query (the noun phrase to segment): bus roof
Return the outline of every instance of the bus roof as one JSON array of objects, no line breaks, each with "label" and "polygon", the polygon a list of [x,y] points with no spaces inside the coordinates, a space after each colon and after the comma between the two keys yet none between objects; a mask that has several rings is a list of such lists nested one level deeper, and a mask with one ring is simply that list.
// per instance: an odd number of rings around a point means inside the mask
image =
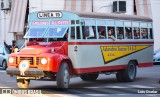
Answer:
[{"label": "bus roof", "polygon": [[[71,11],[59,10],[55,10],[55,12],[59,12],[60,11],[74,14],[80,17],[88,18],[92,18],[107,19],[111,19],[120,20],[124,20],[139,21],[148,22],[152,22],[152,19],[151,18],[142,16],[134,15],[119,14],[113,13],[104,13],[90,12],[85,12]],[[54,10],[47,10],[49,11],[45,11],[46,12],[50,12],[51,11],[51,12]],[[40,12],[44,12],[44,11],[37,11]],[[34,12],[32,13],[36,13],[38,12]]]},{"label": "bus roof", "polygon": [[140,21],[148,22],[152,22],[152,19],[148,17],[133,15],[129,15],[121,14],[107,13],[103,13],[89,12],[71,12],[77,14],[79,17],[92,18],[109,19],[124,20]]}]

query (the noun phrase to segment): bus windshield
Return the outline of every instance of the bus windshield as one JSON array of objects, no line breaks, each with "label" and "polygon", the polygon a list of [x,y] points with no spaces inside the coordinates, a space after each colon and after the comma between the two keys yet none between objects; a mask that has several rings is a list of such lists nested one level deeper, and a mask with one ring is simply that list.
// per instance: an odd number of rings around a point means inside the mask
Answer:
[{"label": "bus windshield", "polygon": [[44,36],[42,35],[44,35],[47,28],[30,28],[28,32],[26,34],[26,38],[40,38]]},{"label": "bus windshield", "polygon": [[25,38],[63,38],[64,36],[67,32],[68,27],[57,27],[43,28],[39,28],[35,27],[37,28],[30,28],[27,33],[26,32]]},{"label": "bus windshield", "polygon": [[61,27],[63,28],[57,27],[58,28],[53,27],[51,28],[49,28],[45,35],[44,36],[44,37],[49,38],[63,38],[67,30],[67,27]]}]

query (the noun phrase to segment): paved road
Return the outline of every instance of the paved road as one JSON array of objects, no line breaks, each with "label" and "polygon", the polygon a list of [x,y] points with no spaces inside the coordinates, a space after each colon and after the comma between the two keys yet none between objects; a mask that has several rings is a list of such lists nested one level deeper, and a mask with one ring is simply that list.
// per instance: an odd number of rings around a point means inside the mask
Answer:
[{"label": "paved road", "polygon": [[[33,95],[36,97],[52,97],[50,96],[59,97],[103,97],[111,96],[114,97],[129,97],[127,96],[133,97],[137,96],[138,97],[160,97],[160,94],[138,94],[138,92],[149,91],[154,92],[151,90],[158,90],[159,93],[160,91],[160,84],[158,83],[160,79],[160,65],[156,65],[152,67],[143,68],[139,68],[138,71],[136,81],[127,83],[126,82],[122,82],[122,83],[116,81],[115,75],[105,75],[103,74],[99,76],[97,81],[87,82],[82,81],[79,77],[75,78],[72,78],[70,82],[70,88],[68,91],[62,92],[56,90],[56,82],[52,81],[38,81],[32,80],[30,84],[30,88],[37,88],[42,89],[42,91],[50,94],[38,95]],[[0,70],[0,88],[17,88],[15,77],[11,77],[7,75],[6,74],[4,70]],[[13,97],[20,96],[18,95],[0,95],[0,97],[3,96],[7,97],[9,96]],[[31,97],[28,95],[24,95],[24,97]]]}]

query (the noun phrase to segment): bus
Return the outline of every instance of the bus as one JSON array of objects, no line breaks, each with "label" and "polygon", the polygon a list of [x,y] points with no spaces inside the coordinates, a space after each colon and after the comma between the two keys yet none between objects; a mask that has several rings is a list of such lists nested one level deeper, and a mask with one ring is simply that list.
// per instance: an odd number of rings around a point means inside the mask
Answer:
[{"label": "bus", "polygon": [[26,47],[16,53],[11,54],[8,59],[8,67],[6,71],[8,75],[12,76],[16,76],[17,84],[19,88],[28,88],[29,86],[30,80],[34,80],[49,79],[57,82],[57,88],[62,89],[68,89],[69,87],[70,78],[75,77],[80,77],[84,81],[93,81],[97,79],[100,74],[116,74],[116,79],[120,82],[131,82],[135,80],[137,72],[137,67],[148,67],[153,65],[153,46],[154,42],[153,38],[152,19],[146,17],[131,15],[116,14],[75,12],[67,11],[56,11],[52,10],[50,11],[46,11],[34,12],[29,14],[28,25],[28,29],[24,37],[27,41],[26,43]]}]

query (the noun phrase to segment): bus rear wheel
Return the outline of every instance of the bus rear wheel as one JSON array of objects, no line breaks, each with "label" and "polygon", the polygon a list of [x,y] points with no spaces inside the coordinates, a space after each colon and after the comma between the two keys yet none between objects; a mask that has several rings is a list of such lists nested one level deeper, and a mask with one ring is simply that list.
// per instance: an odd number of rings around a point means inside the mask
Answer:
[{"label": "bus rear wheel", "polygon": [[68,89],[69,85],[70,77],[68,64],[64,62],[63,63],[62,62],[58,72],[56,76],[57,86],[57,88],[64,90]]},{"label": "bus rear wheel", "polygon": [[124,80],[123,76],[122,75],[122,71],[118,71],[116,75],[117,81],[119,82],[123,82]]},{"label": "bus rear wheel", "polygon": [[117,80],[120,82],[130,82],[134,81],[136,77],[137,69],[135,61],[130,61],[128,64],[127,68],[123,70],[118,72],[116,75]]},{"label": "bus rear wheel", "polygon": [[17,84],[19,88],[28,88],[30,83],[30,80],[28,79],[17,79]]},{"label": "bus rear wheel", "polygon": [[82,74],[84,75],[80,75],[80,78],[84,81],[94,81],[98,78],[99,74]]}]

